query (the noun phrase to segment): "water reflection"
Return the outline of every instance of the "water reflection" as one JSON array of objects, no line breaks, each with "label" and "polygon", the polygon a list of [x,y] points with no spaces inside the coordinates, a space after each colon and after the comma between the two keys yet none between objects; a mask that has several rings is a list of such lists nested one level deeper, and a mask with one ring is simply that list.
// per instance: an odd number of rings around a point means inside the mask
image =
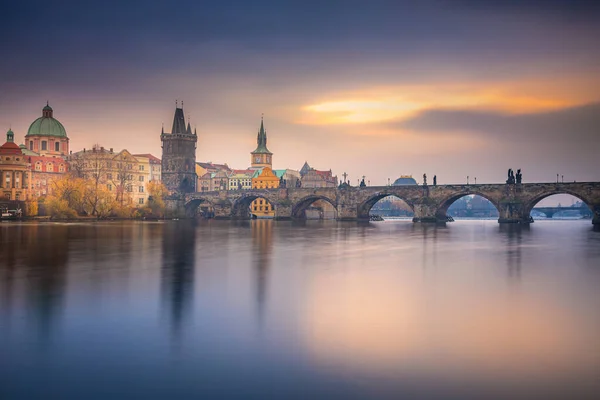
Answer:
[{"label": "water reflection", "polygon": [[461,387],[475,388],[480,399],[499,388],[510,391],[505,397],[537,397],[556,388],[565,399],[573,388],[594,388],[600,366],[600,271],[597,260],[600,236],[590,231],[585,221],[535,223],[529,231],[516,227],[500,227],[493,221],[458,221],[443,228],[402,222],[361,224],[312,221],[301,225],[258,220],[243,223],[172,221],[161,223],[35,224],[0,224],[0,393],[11,398],[97,398],[112,398],[132,387],[140,397],[289,398],[311,391],[303,398],[462,398]]},{"label": "water reflection", "polygon": [[177,222],[168,222],[162,225],[162,258],[161,281],[161,295],[164,308],[169,314],[168,318],[171,332],[174,339],[179,339],[185,319],[192,313],[194,289],[194,275],[196,259],[195,255],[196,237],[196,221],[179,221]]},{"label": "water reflection", "polygon": [[24,307],[26,311],[26,318],[32,319],[32,329],[37,332],[40,339],[45,340],[50,338],[52,329],[61,313],[67,284],[67,278],[68,246],[73,237],[66,226],[58,226],[51,228],[36,224],[25,224],[23,225],[2,227],[2,237],[10,238],[0,246],[0,257],[3,261],[0,271],[0,289],[2,293],[3,313],[9,316],[12,309],[20,308],[19,299],[24,299]]},{"label": "water reflection", "polygon": [[258,324],[261,328],[264,322],[265,304],[267,299],[268,285],[268,276],[272,258],[273,238],[273,225],[272,221],[262,220],[256,220],[251,225],[251,232],[253,248],[252,254],[255,279],[256,313]]}]

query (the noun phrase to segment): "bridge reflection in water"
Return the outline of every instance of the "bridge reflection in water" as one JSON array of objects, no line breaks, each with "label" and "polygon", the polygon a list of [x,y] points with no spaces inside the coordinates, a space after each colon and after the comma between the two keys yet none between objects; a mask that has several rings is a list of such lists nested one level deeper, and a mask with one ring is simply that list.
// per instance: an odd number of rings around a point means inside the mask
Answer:
[{"label": "bridge reflection in water", "polygon": [[517,223],[526,224],[531,222],[530,213],[537,203],[549,196],[560,194],[568,194],[576,197],[591,209],[593,225],[600,225],[600,182],[585,182],[583,183],[539,183],[505,184],[451,185],[409,185],[403,186],[324,188],[294,188],[260,189],[202,192],[173,196],[166,199],[169,216],[182,218],[195,216],[198,207],[201,203],[210,204],[215,218],[226,219],[246,219],[251,218],[249,208],[251,203],[258,198],[263,198],[273,205],[275,212],[275,219],[306,219],[306,210],[314,203],[318,201],[330,203],[335,209],[339,220],[368,220],[371,208],[380,200],[389,196],[394,196],[404,201],[414,213],[413,222],[446,222],[448,209],[456,200],[468,195],[477,195],[489,200],[498,211],[498,223]]}]

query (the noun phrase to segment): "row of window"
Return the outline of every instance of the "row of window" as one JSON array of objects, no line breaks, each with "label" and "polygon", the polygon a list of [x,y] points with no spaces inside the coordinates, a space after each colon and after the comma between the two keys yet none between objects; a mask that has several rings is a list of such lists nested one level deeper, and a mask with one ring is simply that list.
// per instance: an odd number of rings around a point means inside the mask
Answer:
[{"label": "row of window", "polygon": [[[48,162],[47,164],[46,162],[46,172],[55,172],[53,163],[52,162]],[[41,171],[42,169],[42,163],[43,162],[39,161],[35,163],[35,170],[37,171]],[[63,164],[59,164],[58,168],[58,172],[65,172],[65,165]]]},{"label": "row of window", "polygon": [[[41,142],[41,150],[43,151],[47,151],[48,149],[48,142],[44,140],[42,141]],[[56,141],[58,142],[54,142],[54,151],[59,152],[60,150],[60,142]],[[29,150],[33,151],[34,149],[34,143],[35,142],[31,141],[29,143]]]},{"label": "row of window", "polygon": [[[129,192],[133,192],[133,186],[131,185],[127,185],[126,187],[126,191]],[[144,186],[138,186],[138,191],[139,193],[143,193],[145,191]],[[111,184],[107,184],[107,189],[110,191],[114,190],[113,189],[113,185]]]}]

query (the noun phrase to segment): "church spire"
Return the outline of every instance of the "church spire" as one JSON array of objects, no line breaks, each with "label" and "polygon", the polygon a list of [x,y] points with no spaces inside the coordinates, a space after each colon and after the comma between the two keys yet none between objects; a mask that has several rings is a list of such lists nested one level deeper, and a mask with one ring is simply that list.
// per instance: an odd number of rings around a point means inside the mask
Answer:
[{"label": "church spire", "polygon": [[185,119],[183,109],[183,103],[180,109],[176,103],[176,108],[174,116],[173,125],[171,133],[174,134],[185,134],[186,132]]}]

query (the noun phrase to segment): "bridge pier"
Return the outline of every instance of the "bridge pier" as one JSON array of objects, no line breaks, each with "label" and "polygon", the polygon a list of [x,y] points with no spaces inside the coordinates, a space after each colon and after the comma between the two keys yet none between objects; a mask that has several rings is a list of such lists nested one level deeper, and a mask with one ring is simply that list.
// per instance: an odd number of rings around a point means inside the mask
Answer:
[{"label": "bridge pier", "polygon": [[165,206],[165,218],[185,218],[189,217],[187,214],[185,198],[171,197],[164,198]]},{"label": "bridge pier", "polygon": [[[357,205],[339,204],[338,207],[338,216],[337,220],[344,221],[350,221],[365,220],[364,216],[361,218],[359,218]],[[367,215],[366,220],[369,220]]]},{"label": "bridge pier", "polygon": [[529,215],[525,215],[526,210],[523,203],[515,201],[501,201],[498,208],[499,216],[498,223],[503,224],[529,224],[530,220]]},{"label": "bridge pier", "polygon": [[273,206],[275,206],[275,210],[274,220],[291,220],[292,218],[292,207],[290,203],[289,205],[286,203],[279,202]]},{"label": "bridge pier", "polygon": [[414,212],[413,223],[446,223],[446,217],[444,210],[444,216],[438,215],[439,209],[439,205],[427,197],[414,204]]},{"label": "bridge pier", "polygon": [[593,214],[592,221],[593,227],[595,231],[600,231],[600,203],[596,204],[590,205],[590,209],[592,210]]},{"label": "bridge pier", "polygon": [[225,200],[221,200],[213,203],[214,217],[215,219],[219,219],[223,220],[226,219],[231,219],[232,217],[232,207],[231,203]]}]

